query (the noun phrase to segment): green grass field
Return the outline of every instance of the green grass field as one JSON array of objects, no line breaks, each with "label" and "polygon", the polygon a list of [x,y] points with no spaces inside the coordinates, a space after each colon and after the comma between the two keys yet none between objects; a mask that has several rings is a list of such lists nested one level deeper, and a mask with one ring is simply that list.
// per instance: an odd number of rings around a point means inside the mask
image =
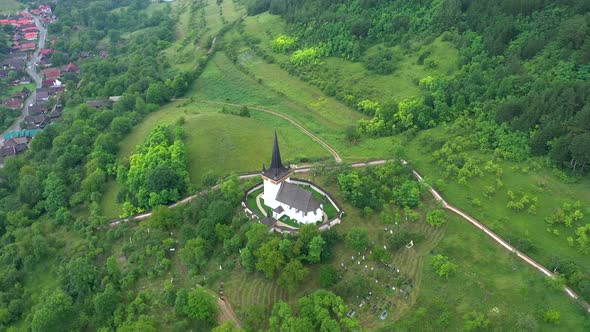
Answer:
[{"label": "green grass field", "polygon": [[9,14],[14,13],[19,10],[24,8],[25,6],[21,3],[20,3],[15,0],[0,0],[0,13],[5,14]]},{"label": "green grass field", "polygon": [[[119,156],[121,160],[128,158],[147,137],[150,131],[157,125],[176,122],[182,116],[185,120],[184,127],[186,136],[184,140],[186,145],[189,175],[194,185],[199,186],[203,175],[210,172],[223,177],[233,172],[239,173],[260,171],[263,163],[270,163],[273,134],[274,129],[278,134],[285,163],[306,162],[330,157],[328,151],[295,128],[288,122],[275,116],[253,110],[249,118],[226,114],[220,114],[221,106],[189,101],[177,101],[148,116],[133,130],[121,145]],[[121,210],[116,201],[118,186],[115,182],[110,182],[104,194],[101,209],[107,217],[117,217]],[[227,108],[233,111],[238,111],[231,107]]]},{"label": "green grass field", "polygon": [[[574,232],[576,225],[587,223],[590,219],[590,180],[585,178],[576,183],[565,183],[544,166],[532,167],[533,163],[519,163],[500,161],[503,172],[501,179],[504,185],[490,199],[483,196],[484,186],[494,186],[496,179],[495,175],[485,173],[484,177],[475,177],[463,184],[448,180],[442,194],[449,203],[460,208],[490,227],[504,238],[514,240],[520,238],[527,239],[533,243],[533,249],[526,252],[544,265],[550,267],[555,257],[560,261],[573,260],[581,265],[590,266],[590,255],[584,255],[574,247],[569,246],[566,239],[569,236],[575,237]],[[440,128],[420,134],[406,146],[407,157],[412,162],[416,169],[432,183],[437,179],[443,178],[440,167],[435,164],[431,157],[432,153],[427,143],[446,136]],[[557,226],[559,236],[546,231],[550,225],[545,222],[546,218],[567,201],[580,201],[585,218],[573,227]],[[508,199],[507,190],[517,193],[521,192],[538,197],[536,214],[531,214],[525,211],[516,212],[507,207]],[[471,155],[485,161],[492,157],[472,151]],[[479,207],[473,204],[473,199],[478,199],[483,203]]]},{"label": "green grass field", "polygon": [[[431,42],[420,45],[413,45],[410,50],[402,50],[399,46],[392,49],[399,58],[396,63],[396,71],[388,75],[375,74],[369,71],[359,62],[352,62],[336,57],[330,57],[323,59],[319,68],[324,71],[325,79],[336,85],[336,91],[343,91],[357,96],[382,102],[391,99],[400,100],[417,96],[419,91],[418,81],[427,76],[437,76],[450,74],[458,68],[458,51],[454,47],[451,42],[445,41],[440,36]],[[270,53],[280,62],[287,62],[291,54],[272,53],[271,42],[273,38],[286,31],[285,24],[280,17],[266,13],[244,19],[244,30],[247,35],[261,42],[257,46]],[[427,51],[431,53],[427,58],[433,60],[436,64],[432,67],[417,64],[419,55]],[[374,45],[365,52],[364,56],[375,53],[376,49],[384,45]]]},{"label": "green grass field", "polygon": [[[585,329],[584,322],[587,318],[580,306],[574,303],[560,290],[552,290],[545,283],[543,275],[520,261],[465,221],[449,213],[449,221],[443,240],[434,248],[433,253],[445,255],[459,267],[456,274],[448,278],[438,276],[430,265],[426,263],[422,277],[421,289],[416,306],[395,325],[396,330],[452,331],[463,330],[463,316],[473,311],[484,314],[490,321],[492,330],[503,331],[524,331],[529,330],[552,331],[581,331]],[[542,316],[547,309],[559,310],[561,317],[561,323],[555,325],[544,322]],[[536,321],[537,324],[525,323],[526,319]],[[537,325],[537,330],[531,327]]]}]

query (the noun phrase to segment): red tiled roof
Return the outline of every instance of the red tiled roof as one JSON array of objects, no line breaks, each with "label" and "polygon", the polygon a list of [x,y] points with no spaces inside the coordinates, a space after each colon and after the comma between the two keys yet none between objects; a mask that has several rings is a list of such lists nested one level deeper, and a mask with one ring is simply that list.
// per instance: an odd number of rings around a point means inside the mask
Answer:
[{"label": "red tiled roof", "polygon": [[47,79],[53,79],[58,78],[61,74],[61,70],[58,68],[50,68],[42,70],[41,69],[41,73],[45,75]]},{"label": "red tiled roof", "polygon": [[53,53],[56,51],[52,48],[48,48],[50,49],[41,49],[40,52],[41,55],[46,55],[52,53]]}]

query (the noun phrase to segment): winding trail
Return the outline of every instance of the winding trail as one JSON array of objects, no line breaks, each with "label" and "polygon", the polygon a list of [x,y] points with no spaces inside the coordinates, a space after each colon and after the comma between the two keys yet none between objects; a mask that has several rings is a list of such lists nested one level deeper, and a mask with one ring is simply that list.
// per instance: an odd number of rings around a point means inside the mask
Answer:
[{"label": "winding trail", "polygon": [[[482,223],[461,210],[451,205],[443,198],[441,194],[425,182],[423,178],[417,171],[412,169],[412,175],[427,188],[436,201],[441,202],[441,207],[450,211],[458,215],[483,232],[490,238],[515,255],[527,264],[536,269],[548,277],[553,277],[556,275],[545,267],[510,244]],[[250,108],[260,111],[278,116],[288,121],[308,136],[327,149],[338,163],[342,163],[342,159],[335,150],[326,143],[303,127],[302,125],[286,115],[269,110],[253,106],[245,105]],[[218,189],[221,185],[215,185],[196,194],[185,198],[169,206],[170,209],[189,202],[213,190]],[[566,285],[563,290],[568,296],[575,300],[590,314],[590,304],[580,298],[578,294],[572,289]],[[108,227],[115,227],[121,223],[131,221],[139,221],[150,217],[152,213],[149,212],[123,219],[113,220]],[[365,162],[354,163],[347,165],[353,168],[367,167],[385,164],[389,161],[393,161],[396,159],[381,159]],[[292,168],[294,173],[308,173],[313,167],[309,165]],[[198,101],[216,104],[235,106],[245,106],[241,104],[208,100],[198,100]],[[246,179],[259,176],[259,172],[238,175],[240,179]],[[401,158],[401,162],[405,165],[409,163]]]},{"label": "winding trail", "polygon": [[[284,114],[274,111],[250,105],[227,102],[211,100],[203,99],[198,99],[194,101],[204,102],[210,104],[225,105],[229,106],[240,107],[245,106],[251,109],[270,114],[281,118],[289,122],[303,133],[319,144],[327,150],[333,156],[334,160],[338,163],[342,163],[342,159],[338,152],[327,143],[308,130],[304,127],[298,122],[292,118]],[[174,100],[187,100],[189,99],[183,98],[182,97]]]}]

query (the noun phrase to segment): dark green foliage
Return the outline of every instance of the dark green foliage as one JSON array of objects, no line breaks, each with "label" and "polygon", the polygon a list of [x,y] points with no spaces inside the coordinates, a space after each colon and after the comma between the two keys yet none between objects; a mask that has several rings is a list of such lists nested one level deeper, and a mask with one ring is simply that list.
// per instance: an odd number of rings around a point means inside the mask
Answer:
[{"label": "dark green foliage", "polygon": [[395,70],[395,59],[394,55],[392,51],[387,49],[379,49],[377,53],[372,54],[368,56],[364,62],[367,68],[368,69],[379,74],[385,75],[390,74]]},{"label": "dark green foliage", "polygon": [[127,214],[132,214],[136,207],[144,209],[153,207],[175,201],[187,192],[188,186],[188,173],[186,169],[186,162],[184,145],[180,139],[173,137],[171,128],[167,126],[159,126],[152,131],[145,144],[138,148],[138,152],[131,157],[129,169],[119,167],[118,179],[127,185]]},{"label": "dark green foliage", "polygon": [[369,241],[368,232],[366,228],[358,227],[352,227],[348,232],[346,236],[346,242],[347,246],[356,251],[363,251],[367,249],[369,245]]},{"label": "dark green foliage", "polygon": [[373,210],[381,209],[384,203],[392,201],[397,205],[401,207],[416,207],[420,201],[420,187],[417,181],[413,179],[408,168],[400,162],[389,162],[385,165],[373,168],[367,168],[360,171],[346,171],[338,175],[338,182],[341,190],[344,194],[346,199],[350,201],[354,206],[364,209],[368,207]]},{"label": "dark green foliage", "polygon": [[321,287],[326,288],[331,287],[331,286],[335,285],[338,280],[338,271],[333,266],[329,265],[325,265],[320,268],[319,277],[319,282]]},{"label": "dark green foliage", "polygon": [[300,299],[299,300],[295,309],[291,308],[286,302],[280,301],[274,305],[269,322],[272,331],[304,331],[327,330],[333,331],[342,330],[351,330],[358,327],[358,322],[353,318],[346,317],[348,308],[340,297],[328,291],[322,290],[318,290],[311,294]]}]

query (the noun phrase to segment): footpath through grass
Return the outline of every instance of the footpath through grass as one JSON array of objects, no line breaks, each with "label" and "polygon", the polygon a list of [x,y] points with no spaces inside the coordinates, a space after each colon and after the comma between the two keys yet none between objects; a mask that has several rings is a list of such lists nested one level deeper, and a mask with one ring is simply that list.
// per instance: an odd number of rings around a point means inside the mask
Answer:
[{"label": "footpath through grass", "polygon": [[[439,139],[447,139],[441,127],[420,134],[405,147],[408,159],[430,184],[435,184],[438,179],[444,179],[441,193],[449,203],[461,209],[488,226],[505,239],[550,269],[557,263],[564,263],[568,261],[574,261],[581,266],[590,266],[590,256],[580,252],[575,245],[568,244],[567,237],[575,237],[575,227],[590,221],[590,179],[584,178],[575,183],[566,183],[553,174],[550,169],[535,162],[525,162],[519,163],[504,161],[496,161],[503,171],[501,178],[484,171],[484,176],[471,178],[464,184],[459,184],[457,180],[444,178],[441,167],[434,162],[432,155],[432,143]],[[571,227],[559,226],[552,227],[544,220],[564,204],[565,202],[581,201],[584,218]],[[537,197],[536,211],[533,215],[525,210],[518,212],[508,207],[508,191],[513,191],[518,198],[524,194]],[[504,185],[488,198],[484,196],[486,186],[495,187],[498,177]],[[483,169],[485,162],[491,159],[491,155],[485,155],[475,151],[466,152],[481,161],[480,167]],[[558,233],[548,232],[548,228],[556,228]]]},{"label": "footpath through grass", "polygon": [[[454,215],[448,213],[448,227],[442,240],[433,250],[433,254],[440,254],[448,257],[450,261],[458,266],[457,273],[447,278],[438,276],[428,261],[424,268],[419,298],[414,308],[396,324],[396,330],[413,331],[417,329],[438,331],[443,330],[456,331],[465,329],[465,315],[472,313],[482,314],[489,321],[491,329],[501,331],[524,331],[529,330],[552,331],[581,331],[587,329],[588,319],[582,308],[564,295],[562,290],[553,290],[546,283],[543,275],[509,253],[465,221]],[[559,324],[551,324],[544,321],[543,314],[550,309],[560,311],[561,318]]]}]

